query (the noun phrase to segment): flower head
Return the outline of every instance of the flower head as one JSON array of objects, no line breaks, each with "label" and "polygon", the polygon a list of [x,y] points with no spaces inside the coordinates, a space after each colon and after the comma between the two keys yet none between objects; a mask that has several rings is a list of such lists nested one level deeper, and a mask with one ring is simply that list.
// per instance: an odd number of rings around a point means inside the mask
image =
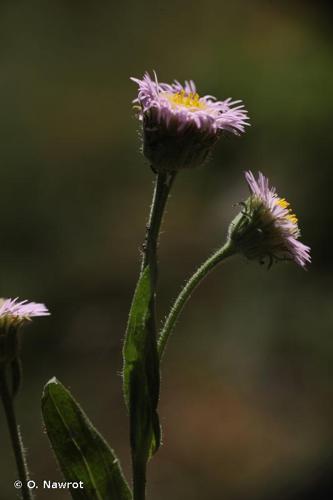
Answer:
[{"label": "flower head", "polygon": [[134,101],[138,109],[138,115],[143,124],[143,152],[156,170],[173,171],[183,168],[196,166],[203,163],[222,132],[226,131],[239,135],[244,132],[245,126],[249,125],[247,113],[240,101],[234,101],[230,98],[223,101],[218,101],[211,95],[200,97],[193,81],[186,81],[183,86],[177,81],[171,84],[158,82],[156,75],[153,80],[147,72],[142,79],[131,78],[139,87],[138,96]]},{"label": "flower head", "polygon": [[242,204],[244,208],[231,224],[228,234],[238,250],[242,252],[250,259],[257,259],[261,261],[268,257],[271,264],[275,260],[291,260],[304,268],[306,264],[311,262],[310,248],[299,241],[300,233],[297,217],[292,211],[286,199],[278,196],[274,187],[270,187],[268,180],[261,172],[255,180],[253,172],[249,171],[244,174],[250,190],[250,197]]},{"label": "flower head", "polygon": [[18,356],[19,346],[17,336],[17,332],[20,326],[29,321],[34,317],[42,316],[46,316],[50,314],[48,310],[44,304],[32,302],[28,302],[27,300],[21,301],[17,299],[0,299],[0,364],[10,362]]},{"label": "flower head", "polygon": [[41,303],[29,302],[26,300],[19,302],[17,298],[13,299],[0,299],[0,323],[3,323],[5,321],[12,322],[18,324],[29,320],[34,317],[43,316],[47,316],[50,314],[48,310],[45,305]]}]

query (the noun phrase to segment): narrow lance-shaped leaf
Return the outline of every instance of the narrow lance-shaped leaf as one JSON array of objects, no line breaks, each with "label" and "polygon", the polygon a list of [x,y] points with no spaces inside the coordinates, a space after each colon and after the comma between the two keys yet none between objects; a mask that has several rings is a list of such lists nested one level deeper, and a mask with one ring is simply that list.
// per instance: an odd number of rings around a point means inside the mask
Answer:
[{"label": "narrow lance-shaped leaf", "polygon": [[122,473],[118,460],[113,451],[93,426],[83,411],[67,389],[53,377],[45,386],[42,398],[42,412],[47,434],[65,479],[69,482],[82,482],[83,488],[69,488],[73,499],[102,500],[131,500],[132,496],[130,490]]},{"label": "narrow lance-shaped leaf", "polygon": [[132,453],[135,459],[140,462],[147,462],[148,458],[158,449],[160,442],[160,427],[157,412],[157,407],[159,395],[159,360],[154,329],[151,322],[150,308],[152,297],[150,274],[149,266],[147,266],[141,275],[135,292],[130,312],[123,354],[124,358],[123,378],[124,384],[124,394],[130,416],[131,438]]}]

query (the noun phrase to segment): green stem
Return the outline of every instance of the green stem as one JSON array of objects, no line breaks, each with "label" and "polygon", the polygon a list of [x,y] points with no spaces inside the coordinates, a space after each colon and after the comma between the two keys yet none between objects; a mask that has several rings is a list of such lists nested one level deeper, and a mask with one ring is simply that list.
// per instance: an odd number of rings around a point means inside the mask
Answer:
[{"label": "green stem", "polygon": [[153,288],[156,289],[157,277],[157,249],[159,233],[162,220],[166,204],[169,194],[175,175],[175,173],[158,173],[157,175],[153,197],[149,219],[147,226],[147,230],[145,242],[143,245],[142,272],[148,264],[149,265],[152,278]]},{"label": "green stem", "polygon": [[13,399],[8,387],[5,371],[3,367],[0,372],[0,391],[4,409],[6,416],[11,442],[15,457],[19,479],[22,483],[22,487],[21,492],[23,500],[32,500],[32,495],[27,485],[29,479],[29,475],[25,458],[25,454],[21,436],[19,430],[16,420],[16,417],[13,403]]},{"label": "green stem", "polygon": [[[149,315],[147,325],[149,333],[149,345],[148,350],[155,353],[153,359],[158,361],[157,344],[156,311],[156,293],[158,269],[157,251],[159,235],[164,212],[170,191],[175,175],[175,173],[158,173],[157,175],[146,235],[145,241],[143,245],[143,255],[141,272],[149,265],[151,286],[152,293],[149,308]],[[147,454],[142,450],[132,450],[133,486],[133,500],[145,500],[146,480],[146,471],[147,459],[141,459]],[[152,404],[158,406],[158,387],[155,399]],[[159,379],[159,365],[156,365],[156,372],[157,382]],[[141,456],[139,461],[136,456]]]},{"label": "green stem", "polygon": [[146,496],[146,464],[138,463],[140,464],[136,464],[133,468],[133,500],[145,500]]},{"label": "green stem", "polygon": [[231,241],[229,240],[225,245],[205,261],[187,282],[175,301],[165,322],[158,340],[158,350],[160,358],[162,358],[167,342],[184,307],[195,289],[208,274],[219,264],[228,257],[234,254],[235,250]]}]

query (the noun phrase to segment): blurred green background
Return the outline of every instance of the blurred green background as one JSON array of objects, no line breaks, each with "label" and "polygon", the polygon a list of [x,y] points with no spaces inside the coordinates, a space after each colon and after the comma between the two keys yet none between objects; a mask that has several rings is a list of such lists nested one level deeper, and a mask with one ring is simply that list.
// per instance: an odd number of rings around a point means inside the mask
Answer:
[{"label": "blurred green background", "polygon": [[[283,264],[268,270],[237,256],[208,278],[184,312],[164,360],[160,412],[165,444],[149,467],[149,499],[170,500],[333,499],[333,390],[333,304],[331,244],[332,154],[331,128],[333,75],[330,6],[324,2],[286,2],[233,0],[144,2],[122,1],[0,2],[0,209],[2,214],[0,256],[1,295],[46,302],[52,312],[51,318],[37,320],[24,331],[23,346],[25,380],[17,406],[34,480],[61,478],[41,426],[40,397],[44,383],[55,374],[73,392],[98,428],[115,448],[129,478],[128,424],[121,391],[121,347],[128,311],[139,268],[139,252],[151,197],[153,175],[139,151],[138,125],[130,105],[137,88],[128,78],[155,69],[161,81],[195,79],[200,93],[244,99],[253,125],[242,138],[228,136],[220,141],[208,166],[178,175],[165,219],[160,249],[160,316],[161,320],[181,286],[199,263],[224,242],[227,225],[238,209],[233,205],[248,195],[242,173],[244,169],[262,170],[290,202],[299,217],[304,241],[312,247],[313,263],[308,272]],[[1,462],[1,500],[16,498],[12,483],[17,479],[2,412],[0,416]],[[67,499],[69,494],[39,490],[37,498]]]}]

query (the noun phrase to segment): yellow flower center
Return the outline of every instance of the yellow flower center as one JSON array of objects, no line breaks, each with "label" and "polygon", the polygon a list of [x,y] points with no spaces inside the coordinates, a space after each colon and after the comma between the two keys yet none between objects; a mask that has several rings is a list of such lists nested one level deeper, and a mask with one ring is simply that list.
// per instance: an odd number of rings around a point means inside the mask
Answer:
[{"label": "yellow flower center", "polygon": [[293,214],[291,209],[289,208],[290,204],[285,198],[278,198],[276,202],[276,204],[283,208],[288,210],[288,215],[285,216],[292,224],[297,225],[298,221],[298,219],[295,214]]},{"label": "yellow flower center", "polygon": [[164,92],[160,94],[163,97],[167,98],[170,103],[171,103],[172,107],[176,107],[181,106],[191,109],[192,108],[202,109],[206,109],[206,104],[200,100],[199,94],[194,92],[186,93],[185,90],[180,90],[182,91],[176,93]]}]

